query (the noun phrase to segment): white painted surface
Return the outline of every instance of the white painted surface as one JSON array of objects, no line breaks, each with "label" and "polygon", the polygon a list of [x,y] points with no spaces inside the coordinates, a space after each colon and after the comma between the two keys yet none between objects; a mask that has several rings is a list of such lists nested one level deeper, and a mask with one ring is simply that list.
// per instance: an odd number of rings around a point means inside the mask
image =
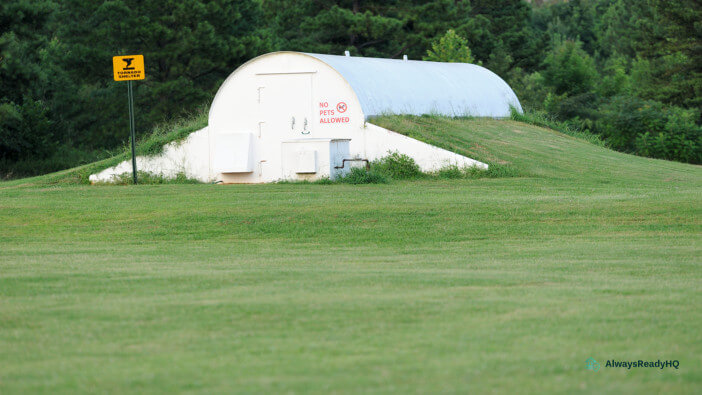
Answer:
[{"label": "white painted surface", "polygon": [[348,82],[358,98],[366,118],[386,114],[436,114],[450,116],[510,117],[510,105],[521,111],[521,107],[516,95],[506,82],[497,75],[486,68],[474,64],[462,63],[450,63],[409,60],[338,56],[334,55],[307,54],[324,62],[335,69]]},{"label": "white painted surface", "polygon": [[282,142],[282,179],[291,180],[310,180],[322,178],[327,178],[334,179],[344,174],[348,171],[348,166],[342,169],[335,168],[342,165],[345,158],[350,158],[349,145],[349,139],[329,139],[315,138],[313,139],[298,139]]},{"label": "white painted surface", "polygon": [[222,132],[218,135],[218,139],[216,143],[213,147],[213,168],[216,173],[250,173],[254,171],[253,162],[253,133]]},{"label": "white painted surface", "polygon": [[[192,133],[183,141],[170,143],[165,146],[162,154],[150,157],[137,156],[137,170],[164,176],[168,178],[173,178],[180,173],[184,173],[187,177],[199,180],[203,182],[210,182],[215,180],[215,174],[211,171],[210,154],[209,129],[207,127]],[[106,169],[89,177],[90,182],[114,182],[116,177],[126,173],[131,175],[132,169],[131,160],[121,162],[116,166]]]},{"label": "white painted surface", "polygon": [[[292,52],[277,52],[252,59],[232,73],[218,90],[210,109],[208,127],[191,134],[184,142],[166,145],[163,155],[151,158],[138,157],[138,169],[171,178],[180,172],[204,182],[245,183],[271,182],[291,177],[290,166],[284,164],[284,142],[307,140],[315,146],[314,140],[325,140],[326,148],[314,148],[317,171],[311,177],[334,177],[333,165],[334,155],[373,160],[394,152],[404,153],[414,158],[424,171],[433,171],[449,164],[487,168],[485,164],[367,123],[366,117],[377,113],[379,107],[390,102],[395,113],[417,113],[415,109],[404,112],[394,104],[412,100],[421,104],[421,90],[409,92],[377,82],[392,77],[388,74],[400,67],[411,67],[413,71],[403,70],[409,76],[428,66],[422,63],[434,63],[429,68],[439,68],[448,73],[463,73],[474,68],[445,66],[431,62],[367,59],[360,61],[352,57],[315,55]],[[131,172],[131,163],[126,161],[117,166],[90,177],[91,182],[109,181],[116,175]],[[444,100],[442,106],[456,103],[458,93],[448,90],[442,99],[436,91],[432,91],[432,101]],[[359,85],[361,75],[352,70],[357,63],[383,74],[369,76]],[[460,92],[461,98],[471,97],[475,102],[488,99],[479,92]],[[333,148],[330,141],[348,139],[347,148]],[[414,87],[419,81],[409,79],[401,81],[404,86]],[[446,83],[424,75],[424,82],[442,84]],[[295,161],[299,166],[300,156],[298,151]],[[364,113],[364,108],[371,108],[371,114]],[[353,75],[353,85],[346,77]],[[501,85],[498,97],[505,92]],[[481,115],[495,116],[494,112]],[[365,101],[363,107],[359,97]],[[376,92],[369,96],[374,87]]]},{"label": "white painted surface", "polygon": [[[281,142],[282,164],[282,176],[278,179],[300,180],[327,177],[333,179],[346,173],[356,163],[347,163],[343,169],[335,169],[335,166],[343,166],[343,159],[368,159],[372,161],[383,157],[393,152],[403,153],[413,158],[423,171],[434,171],[449,165],[455,165],[461,167],[476,167],[487,169],[486,164],[441,148],[434,146],[366,122],[363,132],[362,146],[357,143],[355,152],[349,149],[351,139],[300,139]],[[213,171],[209,164],[210,152],[208,128],[193,133],[182,142],[171,143],[166,145],[162,154],[152,157],[137,156],[137,169],[169,178],[173,178],[180,173],[184,173],[187,177],[206,182],[222,181],[224,174]],[[131,161],[127,160],[116,166],[90,176],[90,182],[113,182],[117,176],[127,173],[131,174]],[[302,152],[308,153],[303,161],[310,159],[309,155],[313,152],[314,166],[300,162]]]},{"label": "white painted surface", "polygon": [[317,173],[317,150],[310,150],[304,149],[297,152],[297,162],[295,168],[295,174],[313,174]]},{"label": "white painted surface", "polygon": [[371,160],[375,160],[388,155],[388,153],[397,152],[405,154],[413,158],[423,171],[434,171],[446,166],[453,165],[460,167],[471,167],[475,166],[483,169],[487,169],[489,165],[455,153],[420,141],[372,124],[367,124],[364,131],[365,137],[365,145],[362,156]]}]

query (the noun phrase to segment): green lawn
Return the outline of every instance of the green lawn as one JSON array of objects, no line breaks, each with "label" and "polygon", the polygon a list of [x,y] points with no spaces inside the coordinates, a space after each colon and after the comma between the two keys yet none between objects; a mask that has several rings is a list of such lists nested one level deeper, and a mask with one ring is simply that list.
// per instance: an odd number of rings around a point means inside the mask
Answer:
[{"label": "green lawn", "polygon": [[[229,185],[77,186],[58,182],[56,176],[0,183],[0,393],[170,393],[174,392],[409,393],[625,393],[643,392],[699,393],[702,389],[702,177],[701,167],[622,155],[546,129],[508,121],[390,117],[375,122],[479,159],[510,166],[520,171],[521,177],[471,180],[428,180],[375,185]],[[607,360],[680,360],[679,369],[605,369]],[[603,365],[597,373],[584,368],[589,356]]]}]

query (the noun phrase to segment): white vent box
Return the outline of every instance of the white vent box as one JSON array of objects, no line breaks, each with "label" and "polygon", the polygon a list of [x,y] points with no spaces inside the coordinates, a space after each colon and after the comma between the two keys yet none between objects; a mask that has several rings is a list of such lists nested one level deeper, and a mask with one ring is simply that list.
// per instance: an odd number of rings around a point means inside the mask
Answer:
[{"label": "white vent box", "polygon": [[213,170],[218,173],[246,173],[253,172],[253,133],[228,132],[215,134]]},{"label": "white vent box", "polygon": [[312,174],[317,173],[317,151],[304,149],[305,150],[298,151],[298,162],[295,171],[298,174]]},{"label": "white vent box", "polygon": [[325,178],[334,179],[348,171],[349,166],[348,162],[344,167],[343,159],[349,159],[349,139],[314,138],[285,141],[282,144],[282,167],[283,179],[294,180],[311,180]]}]

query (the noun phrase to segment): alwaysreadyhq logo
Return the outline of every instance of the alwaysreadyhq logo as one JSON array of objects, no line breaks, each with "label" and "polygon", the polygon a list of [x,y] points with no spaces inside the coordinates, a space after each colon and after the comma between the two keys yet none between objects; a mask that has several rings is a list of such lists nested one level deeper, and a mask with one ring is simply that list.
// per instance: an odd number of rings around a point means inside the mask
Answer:
[{"label": "alwaysreadyhq logo", "polygon": [[679,369],[680,364],[678,360],[668,360],[646,361],[642,360],[634,361],[625,361],[607,360],[606,367],[621,368],[631,369],[634,368],[654,368],[663,369],[673,367],[671,368]]},{"label": "alwaysreadyhq logo", "polygon": [[590,358],[586,360],[586,369],[588,370],[597,371],[600,369],[600,365],[597,361],[592,358]]},{"label": "alwaysreadyhq logo", "polygon": [[[637,368],[656,368],[660,369],[671,368],[679,369],[680,364],[678,360],[668,360],[646,361],[642,360],[634,361],[625,361],[607,360],[605,366],[607,368],[624,368],[628,369]],[[587,370],[591,370],[597,372],[601,366],[597,361],[592,358],[588,358],[586,361],[585,366]]]}]

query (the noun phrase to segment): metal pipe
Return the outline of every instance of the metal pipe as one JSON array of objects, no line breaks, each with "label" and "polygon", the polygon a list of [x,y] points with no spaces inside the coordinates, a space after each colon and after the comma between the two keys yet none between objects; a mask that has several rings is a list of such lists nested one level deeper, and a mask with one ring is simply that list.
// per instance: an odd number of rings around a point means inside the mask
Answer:
[{"label": "metal pipe", "polygon": [[337,169],[341,169],[345,167],[345,163],[348,161],[349,162],[356,162],[360,161],[365,162],[365,166],[367,170],[370,170],[370,163],[368,159],[343,159],[342,162],[342,166],[336,166],[333,168]]}]

